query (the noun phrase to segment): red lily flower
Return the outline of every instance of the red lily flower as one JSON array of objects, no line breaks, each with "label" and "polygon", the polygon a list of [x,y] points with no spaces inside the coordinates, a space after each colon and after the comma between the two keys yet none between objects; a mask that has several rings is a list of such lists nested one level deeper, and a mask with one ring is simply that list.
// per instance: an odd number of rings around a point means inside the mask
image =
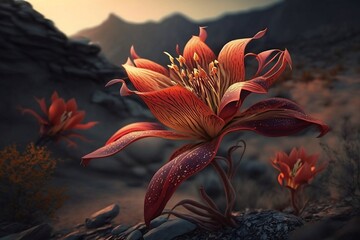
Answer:
[{"label": "red lily flower", "polygon": [[[153,114],[162,124],[156,123],[135,123],[124,127],[114,134],[107,142],[105,146],[83,157],[84,164],[94,158],[101,158],[110,156],[120,151],[133,142],[145,137],[158,137],[170,139],[186,139],[195,141],[178,149],[171,157],[168,163],[155,173],[148,187],[145,198],[144,209],[145,222],[148,226],[152,219],[160,215],[169,199],[177,188],[183,181],[205,168],[215,157],[222,138],[228,133],[241,130],[250,130],[266,136],[285,136],[296,133],[310,126],[315,126],[319,129],[321,137],[328,131],[328,127],[323,123],[305,114],[297,104],[285,99],[275,98],[262,101],[245,110],[240,110],[242,104],[247,96],[251,93],[266,93],[268,89],[291,62],[290,55],[287,50],[270,50],[256,54],[252,53],[245,55],[245,47],[251,40],[260,38],[265,34],[265,30],[258,33],[253,38],[238,39],[227,43],[220,52],[217,58],[205,42],[207,34],[204,28],[200,28],[200,36],[193,36],[185,46],[183,54],[176,59],[169,55],[171,64],[166,68],[148,59],[140,58],[132,46],[131,51],[133,62],[129,60],[124,66],[130,80],[137,91],[132,91],[127,88],[124,80],[118,79],[110,81],[107,85],[122,82],[121,95],[136,94],[145,102]],[[259,65],[256,73],[253,78],[246,80],[244,60],[245,56],[254,56],[258,61]]]},{"label": "red lily flower", "polygon": [[307,184],[314,178],[316,174],[323,170],[325,168],[326,164],[320,166],[316,166],[317,161],[319,156],[316,154],[308,156],[303,148],[297,149],[294,147],[288,156],[285,152],[278,152],[275,157],[272,161],[273,166],[280,172],[278,176],[278,181],[280,185],[285,186],[293,190],[297,190],[299,186]]},{"label": "red lily flower", "polygon": [[83,137],[83,136],[72,131],[78,129],[83,130],[91,128],[98,123],[96,122],[81,123],[85,116],[85,111],[78,111],[77,106],[76,100],[73,98],[65,102],[64,99],[59,97],[56,91],[51,95],[51,103],[48,109],[44,98],[40,99],[36,99],[42,111],[45,116],[42,116],[35,112],[34,110],[26,108],[20,108],[21,112],[30,114],[36,118],[40,126],[40,132],[41,136],[40,141],[54,140],[57,141],[63,139],[68,142],[69,146],[76,146],[75,142],[68,138],[78,138],[86,141],[87,139]]},{"label": "red lily flower", "polygon": [[303,148],[297,149],[294,147],[288,156],[285,152],[278,152],[275,157],[272,161],[273,166],[280,172],[278,176],[278,181],[281,186],[286,186],[290,190],[291,198],[291,202],[294,209],[294,212],[297,216],[300,212],[299,206],[303,205],[300,197],[301,187],[307,184],[314,178],[316,174],[323,170],[326,166],[326,164],[322,164],[321,166],[316,166],[318,159],[318,154],[310,155],[308,156]]}]

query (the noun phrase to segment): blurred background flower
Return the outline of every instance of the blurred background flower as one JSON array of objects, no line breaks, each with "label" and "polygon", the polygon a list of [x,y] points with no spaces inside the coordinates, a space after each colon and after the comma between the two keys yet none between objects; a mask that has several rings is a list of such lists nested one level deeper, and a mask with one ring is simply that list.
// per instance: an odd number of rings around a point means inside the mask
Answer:
[{"label": "blurred background flower", "polygon": [[33,110],[28,108],[19,108],[23,114],[29,114],[36,118],[40,126],[40,138],[37,140],[36,145],[45,145],[50,141],[54,141],[65,140],[68,144],[68,146],[73,147],[77,144],[70,138],[76,138],[80,139],[84,141],[90,141],[73,130],[85,130],[91,128],[97,124],[97,122],[93,121],[92,122],[82,123],[85,117],[85,111],[78,111],[78,107],[75,99],[73,98],[65,102],[64,99],[59,97],[56,91],[51,95],[51,103],[48,108],[44,98],[40,99],[35,98],[39,105],[42,112],[43,113],[39,114]]}]

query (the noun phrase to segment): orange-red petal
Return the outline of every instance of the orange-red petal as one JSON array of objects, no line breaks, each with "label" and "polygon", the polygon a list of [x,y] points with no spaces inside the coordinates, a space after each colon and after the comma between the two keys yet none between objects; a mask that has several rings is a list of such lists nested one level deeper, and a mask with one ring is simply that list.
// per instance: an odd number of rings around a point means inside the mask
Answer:
[{"label": "orange-red petal", "polygon": [[284,174],[283,173],[279,173],[278,177],[277,180],[278,178],[278,183],[282,186],[283,186]]},{"label": "orange-red petal", "polygon": [[174,140],[182,139],[186,139],[187,137],[169,130],[165,130],[161,129],[159,130],[151,129],[149,130],[131,131],[130,132],[128,128],[124,128],[124,134],[117,133],[120,137],[104,146],[88,154],[82,158],[84,166],[92,159],[97,158],[103,158],[114,155],[122,150],[131,143],[146,137],[158,137],[168,139],[176,139]]},{"label": "orange-red petal", "polygon": [[139,68],[125,64],[126,65],[123,65],[130,80],[132,84],[133,84],[137,91],[144,92],[154,91],[157,90],[168,87],[172,85],[170,78],[166,76],[155,71],[143,68]]},{"label": "orange-red petal", "polygon": [[253,39],[257,39],[262,37],[265,34],[266,30],[264,30],[259,32],[252,38],[239,39],[228,42],[222,49],[219,54],[218,59],[220,66],[222,71],[226,77],[225,81],[227,81],[229,86],[237,82],[245,81],[245,66],[244,62],[245,52],[246,45]]},{"label": "orange-red petal", "polygon": [[238,111],[246,96],[250,93],[266,93],[267,91],[260,85],[254,82],[239,82],[232,84],[226,91],[221,100],[219,108],[219,117],[225,120],[226,121],[230,120]]},{"label": "orange-red petal", "polygon": [[311,171],[312,166],[306,162],[302,165],[296,174],[294,178],[294,183],[297,185],[307,184],[315,175],[315,172]]},{"label": "orange-red petal", "polygon": [[169,72],[166,68],[155,62],[148,59],[142,58],[136,53],[134,46],[132,46],[130,50],[131,55],[134,60],[136,67],[151,70],[157,72],[166,76],[169,76]]},{"label": "orange-red petal", "polygon": [[[106,145],[107,145],[117,140],[123,136],[129,133],[134,132],[140,131],[157,130],[167,130],[164,126],[158,123],[146,122],[138,122],[136,123],[128,124],[120,129],[110,137],[106,143]],[[185,135],[184,138],[185,140]]]},{"label": "orange-red petal", "polygon": [[145,196],[144,209],[144,217],[145,223],[149,226],[150,221],[160,215],[170,198],[183,181],[205,168],[214,158],[218,149],[221,138],[220,137],[208,142],[203,143],[195,147],[183,152],[166,164],[156,172],[150,182]]},{"label": "orange-red petal", "polygon": [[[269,89],[272,85],[280,76],[284,71],[289,64],[290,68],[292,63],[291,58],[289,53],[286,48],[284,51],[278,50],[270,50],[263,52],[258,55],[256,55],[258,60],[259,64],[258,70],[253,79],[252,79],[248,81],[252,81],[256,82],[262,86],[266,89]],[[273,63],[274,62],[275,62],[271,68],[261,75],[259,74],[262,73],[266,66]],[[267,60],[272,52],[277,52],[273,58],[271,58],[268,62]]]},{"label": "orange-red petal", "polygon": [[317,128],[321,134],[317,137],[323,136],[329,131],[329,127],[324,123],[305,114],[297,104],[287,99],[275,98],[270,98],[253,105],[247,110],[236,117],[226,130],[230,132],[238,130],[247,130],[254,131],[262,135],[275,137],[292,135],[312,126]]},{"label": "orange-red petal", "polygon": [[24,108],[19,107],[19,109],[22,113],[23,114],[27,114],[25,113],[32,115],[39,123],[39,124],[43,125],[50,124],[47,121],[33,110],[32,109]]},{"label": "orange-red petal", "polygon": [[[187,43],[184,48],[183,57],[185,58],[186,62],[186,63],[190,69],[195,68],[197,68],[197,63],[204,69],[208,69],[209,64],[216,59],[216,57],[214,53],[208,46],[205,42],[205,40],[207,36],[206,30],[202,27],[200,27],[200,29],[199,36],[193,36]],[[196,53],[199,58],[199,61],[196,63],[194,59],[194,54]]]},{"label": "orange-red petal", "polygon": [[283,175],[285,179],[291,178],[290,177],[291,169],[286,163],[282,162],[278,162],[277,165],[279,167],[280,171]]},{"label": "orange-red petal", "polygon": [[206,139],[211,138],[217,135],[224,125],[224,121],[216,115],[214,113],[211,109],[194,94],[188,90],[180,86],[175,86],[157,91],[149,92],[142,92],[130,91],[122,80],[123,84],[121,90],[122,95],[131,94],[136,94],[142,98],[149,108],[150,110],[157,119],[166,126],[179,132],[192,136],[197,139]]},{"label": "orange-red petal", "polygon": [[82,122],[85,117],[85,111],[78,111],[75,115],[71,116],[67,121],[64,126],[64,130],[68,130],[72,129],[78,124]]},{"label": "orange-red petal", "polygon": [[54,102],[57,98],[58,100],[59,96],[57,92],[58,91],[54,91],[51,97],[51,101]]},{"label": "orange-red petal", "polygon": [[159,64],[153,61],[147,59],[142,58],[136,59],[135,58],[134,62],[137,68],[142,68],[154,71],[166,76],[169,77],[169,72],[166,68]]},{"label": "orange-red petal", "polygon": [[61,98],[53,98],[55,99],[50,106],[48,114],[49,120],[53,125],[56,125],[60,123],[62,114],[66,111],[66,105],[63,99]]},{"label": "orange-red petal", "polygon": [[[285,161],[287,165],[292,169],[293,169],[294,165],[295,165],[299,158],[299,153],[296,148],[293,148],[290,153],[288,157],[284,159],[284,163]],[[301,159],[302,163],[306,159]]]},{"label": "orange-red petal", "polygon": [[75,99],[73,98],[69,100],[68,100],[66,104],[66,111],[68,112],[72,112],[73,114],[76,113],[77,109],[77,104]]}]

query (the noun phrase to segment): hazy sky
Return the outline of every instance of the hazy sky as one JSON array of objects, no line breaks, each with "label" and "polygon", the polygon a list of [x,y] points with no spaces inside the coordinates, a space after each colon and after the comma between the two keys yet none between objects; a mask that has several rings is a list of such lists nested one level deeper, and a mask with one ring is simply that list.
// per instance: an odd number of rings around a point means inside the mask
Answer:
[{"label": "hazy sky", "polygon": [[245,11],[252,8],[261,7],[281,1],[279,0],[141,0],[50,0],[26,0],[32,4],[35,9],[43,14],[47,18],[53,20],[58,28],[65,33],[69,35],[73,34],[82,29],[98,25],[107,18],[110,13],[114,13],[120,17],[130,22],[138,23],[153,20],[158,21],[174,12],[180,12],[192,19],[197,20],[201,20],[215,18],[227,13]]}]

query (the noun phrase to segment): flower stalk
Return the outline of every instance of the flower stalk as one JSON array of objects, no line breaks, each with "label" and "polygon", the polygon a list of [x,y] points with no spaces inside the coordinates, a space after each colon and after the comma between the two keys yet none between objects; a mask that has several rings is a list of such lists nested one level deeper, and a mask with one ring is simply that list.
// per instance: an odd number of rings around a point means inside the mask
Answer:
[{"label": "flower stalk", "polygon": [[[224,190],[226,205],[224,212],[219,209],[216,204],[206,192],[203,186],[199,187],[200,196],[203,203],[188,199],[183,200],[178,203],[169,211],[164,211],[163,214],[172,214],[178,217],[191,221],[208,230],[215,230],[222,227],[236,227],[237,225],[233,212],[234,212],[236,196],[236,192],[233,186],[232,181],[238,167],[244,155],[246,148],[246,141],[240,140],[237,145],[230,147],[226,157],[216,156],[211,164],[222,183]],[[242,146],[243,150],[238,161],[234,163],[232,156],[233,152]],[[193,214],[190,217],[190,215],[174,211],[178,206],[181,206]],[[227,166],[227,171],[221,166],[219,161],[224,161]]]}]

